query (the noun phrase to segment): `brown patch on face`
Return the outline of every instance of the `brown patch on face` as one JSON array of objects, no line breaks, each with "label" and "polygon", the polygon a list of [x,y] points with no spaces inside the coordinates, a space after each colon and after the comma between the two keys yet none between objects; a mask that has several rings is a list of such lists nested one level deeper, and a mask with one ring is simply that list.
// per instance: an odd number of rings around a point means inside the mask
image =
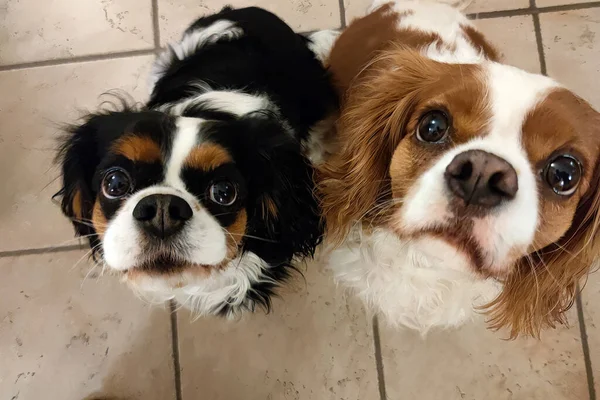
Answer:
[{"label": "brown patch on face", "polygon": [[[342,150],[332,156],[319,172],[319,189],[329,237],[333,240],[342,240],[350,226],[357,220],[379,224],[389,216],[390,207],[385,207],[387,199],[404,197],[419,176],[450,147],[485,133],[486,125],[490,118],[481,69],[478,65],[460,65],[440,63],[426,58],[416,51],[400,47],[394,47],[381,54],[363,74],[348,93],[347,100],[338,124],[338,135],[343,146]],[[420,117],[428,111],[440,109],[450,116],[452,126],[449,141],[437,144],[425,143],[418,141],[415,134]]]},{"label": "brown patch on face", "polygon": [[227,261],[232,259],[238,254],[239,245],[243,238],[246,232],[247,222],[247,215],[246,210],[241,210],[238,215],[235,221],[229,226],[226,229],[228,233],[227,235]]},{"label": "brown patch on face", "polygon": [[[487,125],[491,118],[486,95],[486,88],[480,77],[480,70],[476,67],[464,65],[453,68],[446,68],[442,71],[428,71],[437,75],[438,81],[422,88],[415,101],[412,112],[406,125],[405,136],[394,150],[390,165],[389,174],[391,181],[391,193],[393,198],[404,198],[413,187],[417,180],[450,148],[469,141],[478,136],[484,135],[487,131]],[[423,142],[417,139],[417,130],[422,117],[430,110],[439,110],[445,112],[451,124],[446,142],[432,144]]]},{"label": "brown patch on face", "polygon": [[203,144],[193,149],[185,160],[185,166],[206,171],[212,170],[226,163],[232,162],[232,158],[228,151],[222,147],[216,144]]},{"label": "brown patch on face", "polygon": [[[529,159],[538,175],[539,205],[539,218],[540,222],[531,251],[539,250],[559,240],[570,227],[578,205],[582,197],[589,189],[594,165],[597,163],[600,140],[597,133],[591,132],[590,127],[582,126],[593,114],[582,114],[582,100],[565,89],[555,89],[545,97],[527,117],[523,126],[523,143]],[[554,193],[544,180],[543,172],[549,160],[560,154],[570,154],[576,156],[582,164],[584,169],[584,174],[576,192],[570,196],[561,196]],[[581,121],[574,118],[582,118]]]},{"label": "brown patch on face", "polygon": [[113,145],[112,150],[114,153],[122,155],[131,160],[136,161],[150,163],[160,161],[162,157],[161,155],[160,146],[149,137],[134,135],[129,135],[120,139]]},{"label": "brown patch on face", "polygon": [[496,48],[487,41],[482,33],[475,29],[474,27],[466,25],[460,25],[465,35],[469,40],[473,46],[484,54],[486,58],[492,61],[500,62],[500,57]]},{"label": "brown patch on face", "polygon": [[96,232],[102,240],[107,227],[108,222],[103,212],[99,201],[97,199],[93,207],[92,219],[92,223]]},{"label": "brown patch on face", "polygon": [[521,258],[506,281],[503,290],[498,298],[488,305],[492,328],[510,327],[511,338],[524,334],[538,337],[543,328],[566,322],[565,313],[573,304],[578,285],[588,272],[600,252],[600,143],[600,114],[591,108],[585,101],[564,89],[555,89],[532,112],[526,120],[523,129],[523,141],[532,165],[540,170],[550,156],[566,151],[579,156],[584,168],[584,175],[578,191],[569,198],[554,194],[540,177],[538,184],[540,208],[540,223],[533,252],[526,257]]}]

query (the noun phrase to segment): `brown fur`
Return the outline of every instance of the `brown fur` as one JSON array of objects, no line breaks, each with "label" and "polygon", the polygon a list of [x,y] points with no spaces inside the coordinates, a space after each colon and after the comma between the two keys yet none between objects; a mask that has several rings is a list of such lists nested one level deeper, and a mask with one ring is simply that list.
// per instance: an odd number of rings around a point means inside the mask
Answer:
[{"label": "brown fur", "polygon": [[212,170],[222,165],[232,161],[231,155],[221,146],[214,144],[202,144],[192,150],[185,160],[185,165],[192,168],[200,169],[206,171]]},{"label": "brown fur", "polygon": [[122,155],[133,161],[148,162],[146,163],[156,162],[161,160],[161,155],[160,146],[149,137],[134,135],[127,135],[116,142],[112,148],[114,153]]},{"label": "brown fur", "polygon": [[[429,108],[446,108],[453,117],[452,146],[466,141],[483,132],[490,116],[477,66],[442,64],[422,57],[416,50],[435,41],[444,46],[436,36],[396,28],[400,15],[389,12],[388,5],[368,16],[352,23],[334,46],[330,60],[335,80],[343,100],[341,116],[337,124],[340,149],[319,171],[319,191],[329,239],[336,243],[343,241],[353,223],[360,222],[368,226],[388,223],[394,207],[389,200],[403,198],[419,176],[444,152],[444,144],[433,150],[413,139],[419,116]],[[540,169],[556,149],[565,149],[580,157],[584,165],[585,177],[576,194],[562,199],[540,182],[540,226],[529,255],[520,259],[506,278],[504,290],[497,299],[484,307],[491,317],[490,326],[495,329],[509,327],[512,339],[521,334],[538,336],[543,328],[564,322],[564,313],[573,303],[578,284],[600,252],[600,149],[600,115],[586,103],[566,90],[556,90],[527,117],[523,130],[523,143],[534,168]],[[474,46],[482,50],[490,60],[499,60],[498,53],[479,32],[469,27],[463,27],[465,34]],[[467,246],[471,242],[457,245],[477,259],[477,246]],[[432,232],[447,240],[449,232]],[[408,234],[400,229],[398,235]]]},{"label": "brown fur", "polygon": [[[414,180],[424,171],[423,167],[442,153],[439,149],[434,150],[407,140],[399,147],[402,138],[414,133],[420,114],[429,107],[447,107],[451,100],[457,115],[456,121],[462,133],[455,137],[455,142],[462,142],[482,132],[486,121],[485,105],[475,100],[482,89],[478,78],[479,68],[475,65],[460,66],[435,62],[422,56],[415,51],[400,46],[377,57],[358,79],[355,86],[349,91],[344,111],[338,123],[339,140],[346,145],[319,170],[319,188],[329,239],[339,243],[345,237],[353,222],[361,220],[371,222],[387,215],[377,206],[393,193],[395,198],[404,195]],[[465,112],[474,107],[476,119],[468,117]],[[464,84],[455,92],[456,80],[461,80]],[[402,66],[395,70],[391,66]]]},{"label": "brown fur", "polygon": [[368,66],[373,59],[381,51],[386,49],[394,43],[401,43],[408,48],[419,48],[440,40],[439,35],[398,29],[397,25],[402,18],[410,13],[398,13],[391,11],[392,6],[387,4],[365,17],[354,21],[351,24],[335,43],[330,54],[329,63],[334,78],[334,82],[339,93],[343,96],[351,85],[352,81],[357,77],[364,68]]},{"label": "brown fur", "polygon": [[498,52],[495,47],[490,44],[485,38],[482,33],[477,30],[471,26],[462,25],[461,27],[463,31],[473,46],[481,51],[485,55],[487,59],[498,62],[500,60],[500,56]]},{"label": "brown fur", "polygon": [[238,215],[234,223],[227,227],[227,249],[228,247],[227,255],[227,259],[233,259],[237,255],[238,251],[239,245],[242,239],[246,232],[247,224],[247,215],[246,210],[241,210]]},{"label": "brown fur", "polygon": [[92,223],[96,232],[101,239],[103,239],[105,231],[106,231],[108,222],[103,212],[99,201],[97,199],[93,207],[92,219]]},{"label": "brown fur", "polygon": [[512,273],[508,278],[499,297],[487,306],[491,317],[491,328],[510,327],[511,338],[516,338],[520,333],[538,337],[543,328],[566,322],[564,313],[573,305],[578,285],[587,274],[600,253],[600,163],[600,114],[593,110],[587,103],[566,90],[557,90],[549,95],[526,120],[524,127],[524,143],[533,162],[547,158],[556,148],[566,148],[580,156],[584,165],[584,179],[576,193],[569,198],[561,198],[540,188],[540,224],[531,254],[519,260]]},{"label": "brown fur", "polygon": [[73,197],[72,203],[73,215],[77,220],[81,220],[83,217],[83,202],[80,190],[77,190]]}]

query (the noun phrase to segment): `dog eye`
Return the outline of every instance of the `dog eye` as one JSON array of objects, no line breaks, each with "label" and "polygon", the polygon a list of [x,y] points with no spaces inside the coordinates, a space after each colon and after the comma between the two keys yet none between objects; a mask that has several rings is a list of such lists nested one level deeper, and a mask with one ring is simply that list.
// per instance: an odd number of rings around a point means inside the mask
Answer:
[{"label": "dog eye", "polygon": [[567,196],[574,193],[580,181],[582,174],[582,168],[580,162],[574,157],[570,155],[560,155],[550,160],[550,161],[547,165],[544,172],[546,182],[556,194],[563,196]]},{"label": "dog eye", "polygon": [[445,138],[450,128],[449,118],[445,112],[437,110],[433,110],[422,116],[417,129],[417,138],[422,141],[432,143],[438,142]]},{"label": "dog eye", "polygon": [[225,206],[230,206],[236,201],[237,197],[237,191],[235,186],[232,182],[226,181],[220,181],[215,183],[210,187],[209,192],[210,200],[220,205]]},{"label": "dog eye", "polygon": [[117,199],[122,197],[128,194],[132,186],[132,182],[128,173],[122,169],[116,168],[108,171],[104,176],[102,183],[102,191],[105,197],[112,199]]}]

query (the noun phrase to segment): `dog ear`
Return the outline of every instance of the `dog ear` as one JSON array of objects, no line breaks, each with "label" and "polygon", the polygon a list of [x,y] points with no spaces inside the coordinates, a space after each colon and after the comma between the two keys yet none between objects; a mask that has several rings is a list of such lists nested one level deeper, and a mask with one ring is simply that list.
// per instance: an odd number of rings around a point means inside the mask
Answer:
[{"label": "dog ear", "polygon": [[[492,329],[509,328],[511,339],[521,334],[538,337],[545,327],[555,327],[556,323],[567,323],[565,313],[574,304],[579,286],[600,257],[600,160],[596,160],[588,190],[579,201],[569,229],[558,241],[520,260],[514,272],[509,276],[499,297],[485,307],[489,310],[490,321]],[[580,98],[577,102],[576,112],[571,119],[578,124],[577,131],[590,137],[598,137],[597,127],[600,122],[600,114],[594,110]],[[600,143],[597,142],[596,154],[600,151]]]},{"label": "dog ear", "polygon": [[97,194],[93,184],[97,168],[111,143],[119,137],[131,122],[132,112],[128,110],[89,114],[84,117],[82,124],[69,126],[65,130],[65,134],[61,139],[60,145],[56,160],[61,169],[62,187],[54,197],[61,197],[61,207],[63,214],[69,218],[74,226],[76,234],[81,236],[92,235],[96,233],[92,223],[92,216]]},{"label": "dog ear", "polygon": [[314,192],[313,168],[309,160],[303,154],[301,145],[290,132],[282,130],[282,123],[277,116],[262,112],[241,119],[220,124],[218,131],[221,138],[231,135],[228,141],[239,169],[246,179],[248,188],[248,228],[244,248],[258,254],[264,259],[273,264],[285,262],[296,256],[301,257],[312,256],[322,237],[323,229],[317,201]]},{"label": "dog ear", "polygon": [[394,151],[406,133],[406,125],[418,101],[428,96],[428,91],[439,83],[439,77],[454,73],[456,68],[450,64],[439,63],[424,57],[417,52],[399,48],[376,57],[355,79],[353,87],[345,94],[337,130],[339,151],[331,156],[324,165],[318,167],[318,186],[324,217],[327,223],[327,238],[335,243],[341,243],[353,224],[377,214],[377,205],[390,190],[389,169]]},{"label": "dog ear", "polygon": [[69,218],[73,224],[77,235],[85,236],[95,233],[91,220],[96,195],[92,186],[93,179],[97,166],[100,162],[97,134],[104,115],[90,114],[84,118],[84,122],[80,125],[75,125],[66,129],[56,160],[61,169],[62,187],[56,195],[61,197],[61,207],[63,214]]},{"label": "dog ear", "polygon": [[490,324],[493,329],[508,327],[510,331],[510,337],[514,339],[521,334],[537,337],[545,327],[555,327],[556,323],[566,323],[565,313],[574,303],[579,285],[597,259],[600,252],[600,179],[596,179],[591,190],[595,192],[583,199],[579,204],[571,227],[561,240],[521,260],[517,265],[517,269],[507,280],[499,297],[487,306],[490,310]]},{"label": "dog ear", "polygon": [[314,172],[309,160],[302,155],[300,146],[295,144],[290,146],[286,145],[281,148],[275,148],[266,160],[269,165],[269,172],[267,176],[262,175],[269,183],[263,195],[259,197],[255,208],[260,214],[262,231],[257,232],[256,236],[262,236],[278,243],[278,251],[283,259],[291,256],[312,257],[322,238],[323,228],[318,205],[315,195],[315,189],[313,176]]}]

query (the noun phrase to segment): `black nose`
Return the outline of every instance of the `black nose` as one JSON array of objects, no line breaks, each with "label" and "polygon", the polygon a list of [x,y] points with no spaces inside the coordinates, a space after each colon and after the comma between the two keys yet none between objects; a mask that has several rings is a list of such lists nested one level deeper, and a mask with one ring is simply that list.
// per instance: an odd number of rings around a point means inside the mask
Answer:
[{"label": "black nose", "polygon": [[469,150],[456,156],[446,169],[445,176],[447,186],[454,195],[464,200],[467,205],[476,205],[486,207],[495,207],[504,200],[509,200],[515,197],[518,190],[518,181],[516,171],[507,161],[493,154],[480,150]]},{"label": "black nose", "polygon": [[142,198],[133,210],[133,217],[137,220],[139,225],[149,234],[158,238],[163,239],[167,238],[180,231],[186,221],[190,219],[193,215],[192,207],[183,199],[177,196],[161,194],[155,194]]}]

